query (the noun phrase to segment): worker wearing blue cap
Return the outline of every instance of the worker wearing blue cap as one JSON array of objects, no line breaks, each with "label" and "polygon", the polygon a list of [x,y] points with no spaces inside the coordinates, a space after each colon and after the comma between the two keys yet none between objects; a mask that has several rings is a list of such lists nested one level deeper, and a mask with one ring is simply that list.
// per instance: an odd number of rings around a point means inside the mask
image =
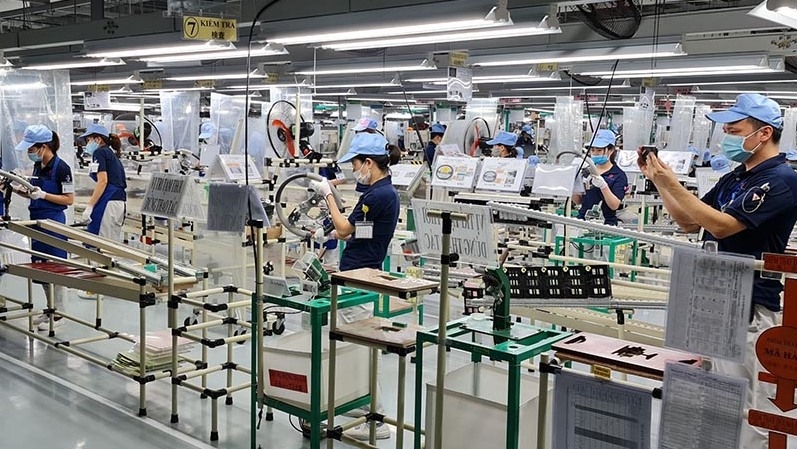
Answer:
[{"label": "worker wearing blue cap", "polygon": [[430,140],[427,145],[424,151],[424,161],[427,162],[430,167],[433,167],[434,159],[437,147],[441,142],[445,133],[446,129],[444,125],[438,123],[431,126],[430,131]]},{"label": "worker wearing blue cap", "polygon": [[[64,224],[66,220],[65,209],[74,202],[74,184],[70,167],[56,155],[60,147],[60,139],[56,132],[43,125],[31,125],[25,129],[22,139],[16,146],[17,151],[26,152],[29,159],[34,162],[33,175],[30,182],[35,188],[31,191],[17,191],[20,195],[30,198],[29,213],[32,220],[51,220]],[[67,251],[33,239],[31,249],[38,252],[63,259],[67,258]],[[63,310],[65,287],[55,286],[51,298],[49,284],[42,284],[49,304],[54,304],[56,309]],[[33,323],[40,330],[49,329],[50,314],[44,313],[34,318]],[[35,227],[34,229],[66,241],[64,236]],[[53,316],[53,327],[63,324],[64,320],[59,316]],[[45,257],[31,256],[34,263],[47,261]]]},{"label": "worker wearing blue cap", "polygon": [[[784,121],[778,103],[760,94],[740,94],[730,109],[709,114],[707,118],[721,125],[725,135],[721,142],[722,153],[730,160],[741,164],[724,177],[700,200],[682,186],[673,172],[653,154],[639,163],[644,175],[654,182],[670,214],[686,232],[697,232],[701,227],[705,230],[704,239],[716,241],[720,252],[744,254],[760,259],[763,253],[783,253],[797,219],[797,175],[786,163],[786,157],[778,151]],[[762,407],[767,405],[767,393],[757,379],[756,358],[752,349],[760,331],[776,324],[780,319],[782,283],[778,280],[764,277],[756,271],[753,290],[748,341],[749,350],[743,365],[718,360],[714,365],[722,372],[748,378],[752,392],[748,396],[751,406]],[[742,433],[742,448],[764,448],[767,444],[767,433],[745,424]]]},{"label": "worker wearing blue cap", "polygon": [[[359,133],[353,137],[349,151],[337,162],[342,163],[351,162],[357,182],[369,186],[359,199],[351,214],[346,218],[339,210],[332,194],[332,187],[328,180],[310,182],[310,189],[325,197],[334,228],[335,237],[348,241],[341,257],[339,268],[342,271],[364,268],[381,269],[396,227],[400,210],[399,196],[392,184],[389,167],[391,159],[387,149],[388,141],[380,134]],[[361,440],[368,440],[369,433],[367,425],[362,425],[346,431],[347,436]],[[363,318],[361,311],[349,311],[356,308],[341,309],[341,318],[348,322]],[[377,439],[386,439],[390,437],[390,428],[381,422],[377,427]]]},{"label": "worker wearing blue cap", "polygon": [[793,149],[792,149],[785,152],[785,157],[787,162],[791,168],[797,170],[797,150]]},{"label": "worker wearing blue cap", "polygon": [[588,179],[589,186],[584,194],[573,194],[573,203],[582,205],[577,216],[581,219],[585,219],[587,213],[597,204],[601,204],[601,210],[604,220],[604,224],[613,225],[618,225],[617,211],[620,207],[628,186],[628,178],[624,171],[615,164],[616,152],[615,148],[616,138],[614,133],[607,129],[599,129],[592,140],[589,150],[589,154],[597,172],[590,175]]},{"label": "worker wearing blue cap", "polygon": [[485,143],[493,146],[492,151],[492,155],[502,158],[517,158],[518,154],[518,151],[515,146],[516,146],[518,136],[513,133],[505,131],[500,131],[497,135]]},{"label": "worker wearing blue cap", "polygon": [[216,133],[217,129],[215,125],[212,121],[205,121],[200,126],[200,133],[198,139],[202,141],[207,141],[213,137]]},{"label": "worker wearing blue cap", "polygon": [[378,133],[379,125],[377,121],[371,118],[367,117],[363,117],[358,121],[352,129],[357,133],[361,132]]},{"label": "worker wearing blue cap", "polygon": [[80,137],[86,141],[84,150],[91,159],[89,167],[89,176],[96,184],[82,216],[87,223],[87,230],[92,233],[118,242],[122,242],[122,227],[125,219],[126,203],[126,179],[123,165],[119,158],[121,151],[121,143],[118,137],[109,133],[108,129],[100,124],[91,124]]},{"label": "worker wearing blue cap", "polygon": [[518,137],[517,141],[517,145],[523,148],[525,152],[529,154],[533,154],[534,144],[534,131],[531,125],[525,124],[521,127],[521,131]]}]

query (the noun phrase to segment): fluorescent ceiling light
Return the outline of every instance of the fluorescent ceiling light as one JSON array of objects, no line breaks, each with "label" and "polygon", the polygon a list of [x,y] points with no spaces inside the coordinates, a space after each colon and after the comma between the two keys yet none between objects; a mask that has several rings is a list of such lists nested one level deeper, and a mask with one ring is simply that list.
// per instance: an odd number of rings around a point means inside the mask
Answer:
[{"label": "fluorescent ceiling light", "polygon": [[428,60],[423,60],[421,64],[413,65],[377,66],[351,67],[329,68],[327,69],[323,68],[312,70],[303,70],[294,73],[300,75],[325,75],[348,74],[380,73],[397,72],[423,71],[428,70],[434,70],[438,68],[433,65],[428,65]]},{"label": "fluorescent ceiling light", "polygon": [[[623,70],[615,72],[614,77],[631,78],[663,77],[686,76],[700,76],[738,74],[763,73],[777,72],[780,71],[767,66],[749,65],[739,65],[737,66],[697,67],[685,68],[659,68],[636,70]],[[593,72],[583,72],[579,75],[586,76],[592,76],[607,79],[612,77],[612,71],[597,71]]]},{"label": "fluorescent ceiling light", "polygon": [[797,29],[797,10],[793,2],[778,0],[766,0],[751,10],[748,14],[765,20]]},{"label": "fluorescent ceiling light", "polygon": [[27,65],[22,68],[32,70],[55,70],[79,68],[112,66],[125,65],[124,61],[118,58],[104,58],[99,60],[95,59],[85,59],[66,62]]},{"label": "fluorescent ceiling light", "polygon": [[314,86],[317,89],[334,89],[355,88],[360,87],[364,88],[371,87],[381,87],[396,86],[400,83],[391,81],[392,82],[365,83],[367,82],[359,83],[356,82],[352,83],[339,84],[319,85]]},{"label": "fluorescent ceiling light", "polygon": [[[216,51],[204,53],[176,54],[178,55],[147,57],[141,58],[141,61],[153,63],[189,62],[196,61],[230,59],[243,58],[247,57],[247,49],[239,50]],[[259,57],[281,55],[289,54],[283,45],[273,44],[269,44],[260,48],[252,49],[251,54],[252,57]]]},{"label": "fluorescent ceiling light", "polygon": [[[201,75],[203,74],[182,76],[170,77],[165,78],[166,80],[173,81],[185,81],[208,80],[238,80],[247,78],[247,74],[243,73],[236,73],[234,74],[211,74]],[[249,75],[250,78],[263,78],[267,76],[256,71]]]},{"label": "fluorescent ceiling light", "polygon": [[386,94],[393,95],[414,94],[438,94],[447,93],[447,90],[434,90],[428,89],[430,90],[419,90],[405,91],[407,92],[401,91],[395,91],[385,92]]},{"label": "fluorescent ceiling light", "polygon": [[433,34],[419,35],[391,38],[375,38],[363,40],[322,45],[323,48],[341,51],[419,45],[456,42],[478,41],[483,40],[520,37],[537,35],[561,33],[561,29],[547,26],[546,18],[539,25],[531,25],[515,26],[491,30],[473,31],[474,30],[444,33],[439,33],[437,29]]},{"label": "fluorescent ceiling light", "polygon": [[156,55],[174,55],[188,53],[194,53],[225,50],[233,50],[236,48],[231,42],[225,41],[212,40],[204,43],[196,43],[181,45],[174,45],[138,48],[102,51],[88,53],[86,56],[96,58],[126,58],[149,57]]},{"label": "fluorescent ceiling light", "polygon": [[496,19],[496,7],[485,17],[469,19],[419,23],[416,21],[410,24],[375,28],[358,29],[312,34],[279,36],[269,39],[269,42],[274,42],[286,45],[308,44],[347,41],[359,39],[368,39],[398,36],[411,36],[423,33],[429,33],[431,29],[436,32],[454,31],[507,26],[512,24],[511,19],[504,21]]},{"label": "fluorescent ceiling light", "polygon": [[674,44],[661,44],[653,52],[653,46],[644,45],[636,46],[571,50],[563,51],[551,51],[528,53],[523,53],[489,56],[477,56],[469,58],[469,62],[475,66],[487,67],[496,66],[531,65],[546,63],[563,63],[638,59],[672,57],[685,55],[679,42]]},{"label": "fluorescent ceiling light", "polygon": [[[549,77],[545,77],[529,75],[499,75],[495,76],[475,76],[471,79],[473,83],[512,83],[535,82],[548,82],[561,79],[557,76]],[[449,78],[441,77],[437,77],[435,78],[419,78],[404,80],[408,82],[425,83],[433,85],[446,85]]]},{"label": "fluorescent ceiling light", "polygon": [[695,94],[736,94],[751,93],[753,92],[768,96],[771,94],[774,95],[787,95],[792,94],[797,95],[797,91],[793,90],[789,91],[763,91],[759,90],[755,91],[747,90],[707,90],[699,89],[692,92]]},{"label": "fluorescent ceiling light", "polygon": [[98,80],[78,81],[74,81],[69,84],[72,86],[78,86],[101,85],[108,85],[131,84],[137,84],[145,82],[138,77],[130,76],[132,77],[114,79]]},{"label": "fluorescent ceiling light", "polygon": [[47,85],[41,82],[35,82],[31,83],[10,84],[0,85],[0,90],[7,91],[32,90],[35,90],[47,88]]},{"label": "fluorescent ceiling light", "polygon": [[[381,97],[350,97],[349,100],[360,101],[364,101],[387,102],[394,102],[399,101],[403,102],[403,99]],[[411,103],[415,103],[416,101],[412,99],[407,100]]]},{"label": "fluorescent ceiling light", "polygon": [[793,85],[797,80],[797,79],[784,79],[782,80],[754,80],[732,81],[702,82],[678,83],[665,83],[665,85],[673,87],[684,87],[707,86],[721,86],[736,85],[759,84],[788,84]]},{"label": "fluorescent ceiling light", "polygon": [[312,96],[317,97],[335,97],[339,96],[344,97],[355,96],[359,94],[355,91],[349,90],[351,91],[339,92],[319,92],[312,94]]},{"label": "fluorescent ceiling light", "polygon": [[[605,90],[609,88],[609,85],[594,86],[575,86],[540,87],[522,88],[513,88],[509,90],[514,91],[539,91],[562,90],[574,91],[589,90]],[[627,88],[631,88],[631,86],[615,85],[610,86],[612,89]]]}]

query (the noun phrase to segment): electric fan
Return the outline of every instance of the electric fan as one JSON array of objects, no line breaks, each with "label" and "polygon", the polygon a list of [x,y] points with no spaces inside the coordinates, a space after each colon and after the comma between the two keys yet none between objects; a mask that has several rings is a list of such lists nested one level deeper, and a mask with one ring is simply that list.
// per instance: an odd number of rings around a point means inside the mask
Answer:
[{"label": "electric fan", "polygon": [[298,157],[314,158],[316,154],[309,142],[309,137],[313,135],[315,129],[312,122],[305,122],[303,117],[299,116],[301,120],[299,138],[300,155],[296,155],[295,146],[296,136],[295,134],[296,108],[294,104],[285,100],[279,100],[272,104],[267,115],[267,133],[269,142],[274,151],[280,158],[285,158],[288,154],[291,158]]},{"label": "electric fan", "polygon": [[634,36],[641,23],[641,11],[635,0],[619,0],[575,5],[575,11],[580,20],[601,36],[614,40],[621,39],[628,39]]},{"label": "electric fan", "polygon": [[479,156],[479,149],[482,153],[489,150],[490,146],[485,143],[490,140],[491,132],[490,128],[486,120],[481,117],[476,117],[469,122],[466,128],[463,144],[463,148],[466,153],[471,156]]}]

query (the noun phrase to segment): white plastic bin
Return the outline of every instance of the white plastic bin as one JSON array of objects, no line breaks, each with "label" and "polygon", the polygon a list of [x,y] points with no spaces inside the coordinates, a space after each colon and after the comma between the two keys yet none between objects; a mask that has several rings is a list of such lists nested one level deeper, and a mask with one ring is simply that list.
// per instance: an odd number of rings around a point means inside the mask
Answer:
[{"label": "white plastic bin", "polygon": [[[287,335],[278,339],[267,339],[264,350],[265,386],[265,395],[286,402],[306,410],[310,410],[311,366],[311,334],[309,331]],[[335,405],[340,405],[369,394],[369,348],[344,342],[337,342],[336,390]],[[321,375],[321,409],[326,411],[328,402],[329,339],[324,335],[321,342],[323,347]]]},{"label": "white plastic bin", "polygon": [[[483,363],[472,363],[446,374],[445,387],[443,430],[443,449],[477,448],[481,447],[501,449],[506,448],[508,373],[506,369]],[[536,448],[538,408],[539,379],[527,374],[521,373],[521,394],[519,418],[519,448]],[[436,385],[432,382],[427,384],[426,405],[426,447],[431,447],[434,437],[434,409]],[[550,445],[551,437],[551,421],[549,417],[546,428],[546,440]],[[547,416],[551,416],[552,396],[549,396]],[[549,395],[553,392],[552,383],[549,387]]]}]

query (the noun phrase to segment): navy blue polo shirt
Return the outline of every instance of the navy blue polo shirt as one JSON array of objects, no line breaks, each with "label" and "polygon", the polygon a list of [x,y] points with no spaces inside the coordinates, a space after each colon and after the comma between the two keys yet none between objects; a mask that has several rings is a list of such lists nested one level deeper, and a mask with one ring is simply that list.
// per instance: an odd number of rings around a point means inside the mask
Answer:
[{"label": "navy blue polo shirt", "polygon": [[124,169],[122,163],[109,146],[104,146],[95,150],[92,156],[93,161],[98,164],[97,172],[106,172],[109,184],[117,187],[109,201],[126,201],[126,195],[125,190],[127,186]]},{"label": "navy blue polo shirt", "polygon": [[[718,251],[748,255],[760,260],[763,252],[781,253],[785,251],[789,237],[797,220],[797,174],[785,162],[785,155],[781,154],[761,163],[748,171],[743,164],[721,178],[715,186],[701,200],[716,209],[732,216],[745,225],[746,229],[724,239],[717,239],[706,230],[703,239],[718,241]],[[756,271],[753,294],[753,303],[761,305],[773,311],[780,311],[780,300],[779,295],[782,290],[782,285],[779,280],[762,279]]]},{"label": "navy blue polo shirt", "polygon": [[[371,185],[369,189],[360,197],[358,202],[348,219],[351,224],[356,226],[356,222],[367,221],[373,222],[373,239],[357,239],[356,230],[351,240],[347,242],[340,261],[339,267],[341,271],[363,268],[370,268],[381,269],[398,221],[400,206],[398,193],[393,186],[391,177],[387,176]],[[363,206],[367,206],[367,213],[363,211]]]},{"label": "navy blue polo shirt", "polygon": [[[587,212],[600,202],[605,224],[610,225],[617,225],[618,221],[616,215],[616,211],[609,208],[603,200],[603,196],[599,188],[593,186],[585,192],[582,198],[582,206],[578,214],[578,218],[584,219]],[[612,164],[611,168],[602,174],[603,179],[607,182],[608,187],[617,198],[622,201],[625,195],[628,185],[628,179],[624,171],[614,164]]]}]

